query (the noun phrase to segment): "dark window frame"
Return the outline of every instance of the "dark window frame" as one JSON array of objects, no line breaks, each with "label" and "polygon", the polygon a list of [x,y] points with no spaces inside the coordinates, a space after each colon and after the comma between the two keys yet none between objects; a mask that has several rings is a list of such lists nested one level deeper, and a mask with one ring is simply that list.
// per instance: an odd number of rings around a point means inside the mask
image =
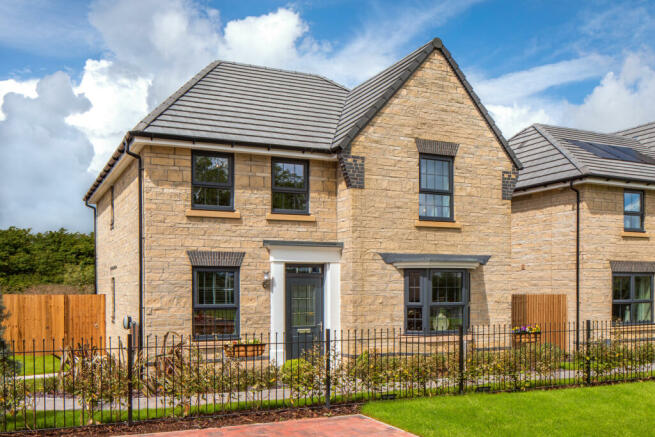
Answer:
[{"label": "dark window frame", "polygon": [[[612,323],[616,325],[635,325],[654,324],[654,312],[655,300],[654,302],[655,292],[654,288],[655,282],[655,278],[653,273],[644,272],[640,273],[629,272],[631,273],[614,272],[612,275],[612,307],[611,314],[613,318],[613,306],[624,304],[651,303],[651,308],[650,321],[632,321],[636,319],[634,307],[631,307],[631,322],[616,321],[612,319]],[[614,292],[613,283],[615,277],[630,277],[630,299],[614,299]],[[651,284],[650,289],[650,299],[635,299],[635,276],[645,276],[650,277]]]},{"label": "dark window frame", "polygon": [[[454,158],[450,156],[437,155],[433,154],[419,153],[419,167],[418,171],[419,179],[419,220],[429,221],[454,222]],[[437,190],[422,188],[421,184],[422,164],[423,159],[443,161],[448,163],[449,173],[449,190]],[[449,206],[450,206],[449,217],[424,216],[420,214],[420,194],[442,195],[446,195],[450,197]]]},{"label": "dark window frame", "polygon": [[[306,215],[310,215],[310,169],[309,160],[305,160],[286,158],[271,158],[271,212],[274,214],[285,214]],[[275,182],[275,175],[274,168],[276,163],[283,163],[300,164],[304,166],[305,182],[305,187],[301,189],[286,187],[276,187]],[[295,210],[276,208],[273,207],[273,196],[275,192],[291,193],[296,194],[305,194],[307,199],[306,204],[306,208],[303,210]]]},{"label": "dark window frame", "polygon": [[[193,150],[191,160],[191,208],[198,210],[210,210],[231,211],[235,211],[234,163],[235,161],[233,154],[227,153],[201,151]],[[227,158],[229,167],[228,175],[229,179],[227,183],[220,183],[196,181],[195,158],[198,156]],[[230,206],[195,204],[193,196],[193,191],[194,187],[209,188],[213,188],[230,191]]]},{"label": "dark window frame", "polygon": [[[623,195],[623,212],[624,218],[627,216],[636,216],[640,218],[640,228],[625,228],[625,219],[624,222],[624,231],[631,232],[644,232],[645,212],[645,198],[644,191],[640,190],[629,189],[625,189]],[[640,198],[640,207],[641,207],[639,212],[625,211],[625,195],[629,193],[632,194],[639,194]]]},{"label": "dark window frame", "polygon": [[[235,330],[234,334],[224,335],[217,334],[209,335],[193,335],[194,339],[198,341],[207,340],[232,340],[240,338],[240,267],[194,267],[192,269],[192,291],[193,295],[192,302],[192,332],[193,330],[194,310],[229,309],[235,309]],[[234,283],[234,304],[199,304],[199,294],[197,276],[197,272],[221,272],[224,271],[235,272]]]},{"label": "dark window frame", "polygon": [[[406,335],[422,335],[426,336],[435,335],[445,335],[457,333],[457,330],[452,330],[436,331],[431,329],[430,322],[430,311],[432,307],[437,307],[462,308],[462,325],[465,333],[470,328],[470,273],[467,269],[416,268],[416,269],[404,269],[404,321],[403,330]],[[432,302],[432,272],[445,272],[460,273],[462,276],[462,301],[457,303],[443,302],[436,303]],[[407,313],[408,308],[417,308],[422,307],[422,323],[423,329],[419,331],[407,329]],[[409,302],[409,286],[411,273],[420,273],[420,302]]]},{"label": "dark window frame", "polygon": [[113,184],[110,188],[111,209],[110,230],[114,230],[115,218],[115,199],[114,186]]}]

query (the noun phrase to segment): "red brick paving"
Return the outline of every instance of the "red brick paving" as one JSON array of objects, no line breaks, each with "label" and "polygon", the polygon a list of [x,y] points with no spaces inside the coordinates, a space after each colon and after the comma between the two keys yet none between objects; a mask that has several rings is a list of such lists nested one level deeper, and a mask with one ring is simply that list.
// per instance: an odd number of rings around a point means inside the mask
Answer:
[{"label": "red brick paving", "polygon": [[270,436],[291,437],[323,437],[356,436],[410,437],[414,435],[404,431],[362,415],[350,415],[348,416],[341,416],[283,421],[279,422],[233,426],[221,428],[213,428],[201,430],[189,430],[149,434],[141,434],[142,437],[266,437]]}]

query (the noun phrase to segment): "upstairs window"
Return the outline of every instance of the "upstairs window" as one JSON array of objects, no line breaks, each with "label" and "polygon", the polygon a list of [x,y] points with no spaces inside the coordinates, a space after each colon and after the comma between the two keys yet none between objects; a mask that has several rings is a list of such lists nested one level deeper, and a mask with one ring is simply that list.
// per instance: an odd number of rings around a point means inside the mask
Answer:
[{"label": "upstairs window", "polygon": [[283,159],[272,159],[272,213],[295,214],[309,214],[309,166],[308,161],[303,161]]},{"label": "upstairs window", "polygon": [[234,210],[234,182],[233,156],[228,154],[211,153],[201,152],[193,152],[192,157],[192,208],[197,209],[228,210]]},{"label": "upstairs window", "polygon": [[613,278],[613,291],[612,320],[616,323],[648,323],[653,321],[653,276],[649,274],[614,273]]},{"label": "upstairs window", "polygon": [[442,157],[421,154],[420,157],[420,179],[419,202],[419,220],[453,221],[453,160],[449,157]]},{"label": "upstairs window", "polygon": [[624,190],[624,230],[629,231],[644,232],[644,195],[643,191],[629,190]]},{"label": "upstairs window", "polygon": [[193,334],[196,339],[227,339],[239,337],[239,268],[194,268],[193,317]]}]

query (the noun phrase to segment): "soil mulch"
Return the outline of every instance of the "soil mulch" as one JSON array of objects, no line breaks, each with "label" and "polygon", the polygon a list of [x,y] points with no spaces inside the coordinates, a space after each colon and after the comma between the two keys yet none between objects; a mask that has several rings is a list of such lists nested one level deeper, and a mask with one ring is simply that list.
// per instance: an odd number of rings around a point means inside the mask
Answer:
[{"label": "soil mulch", "polygon": [[277,422],[286,420],[356,414],[360,412],[361,404],[350,404],[348,405],[339,405],[328,408],[324,407],[316,408],[300,408],[279,410],[257,411],[234,414],[227,414],[216,416],[159,419],[142,422],[136,422],[131,426],[125,423],[108,424],[49,430],[23,431],[11,433],[0,433],[0,436],[64,436],[68,435],[83,436],[108,436],[162,432],[183,430],[213,428],[258,423]]}]

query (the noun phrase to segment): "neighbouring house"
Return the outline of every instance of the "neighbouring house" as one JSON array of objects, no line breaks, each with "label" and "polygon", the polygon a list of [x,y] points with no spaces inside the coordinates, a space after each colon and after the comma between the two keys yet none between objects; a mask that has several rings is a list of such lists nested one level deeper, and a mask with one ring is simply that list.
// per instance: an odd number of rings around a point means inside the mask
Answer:
[{"label": "neighbouring house", "polygon": [[137,320],[142,342],[170,331],[193,336],[195,340],[240,338],[249,333],[263,333],[281,341],[321,336],[324,328],[339,330],[387,328],[418,335],[451,333],[474,324],[509,323],[511,295],[511,194],[521,165],[441,40],[435,39],[351,90],[321,76],[221,61],[213,62],[166,100],[129,132],[84,198],[96,208],[98,292],[107,295],[107,335],[123,336],[121,321],[126,314]]},{"label": "neighbouring house", "polygon": [[512,207],[512,278],[515,293],[550,293],[567,295],[568,320],[612,320],[619,323],[653,322],[653,275],[655,271],[655,171],[655,122],[611,134],[605,134],[574,129],[536,124],[525,129],[510,139],[510,145],[523,165],[513,194]]}]

